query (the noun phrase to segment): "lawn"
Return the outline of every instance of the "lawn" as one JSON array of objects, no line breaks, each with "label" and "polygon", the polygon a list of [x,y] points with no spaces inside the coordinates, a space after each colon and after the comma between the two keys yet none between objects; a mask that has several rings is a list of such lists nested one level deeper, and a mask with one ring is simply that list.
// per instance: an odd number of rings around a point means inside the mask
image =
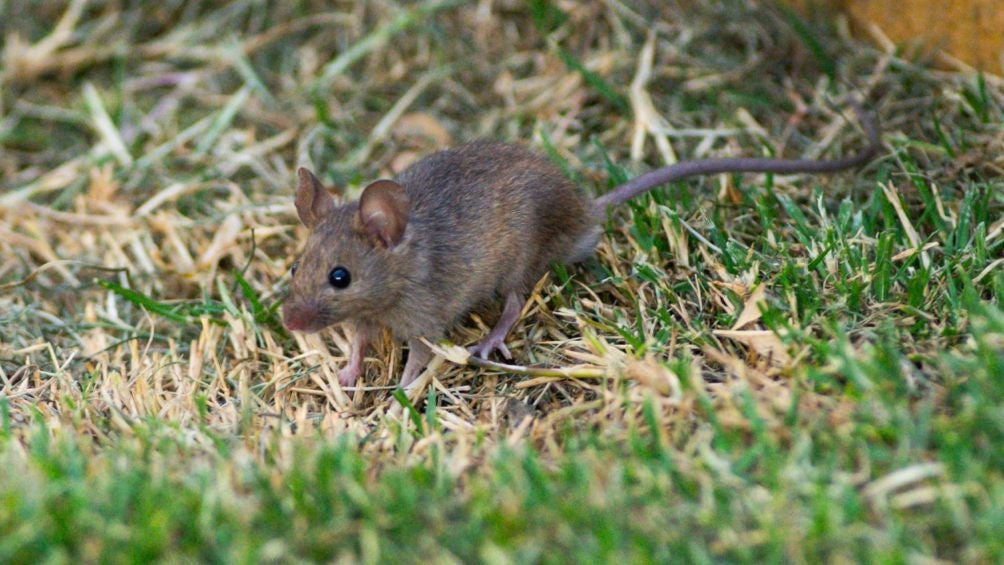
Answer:
[{"label": "lawn", "polygon": [[[1003,562],[1004,543],[1004,80],[935,67],[923,56],[880,49],[853,37],[835,18],[807,19],[762,2],[458,2],[24,2],[0,5],[0,562],[584,562]],[[862,149],[866,139],[847,104],[856,96],[881,119],[884,144],[873,161],[861,169],[831,176],[726,175],[672,184],[632,201],[611,215],[594,258],[569,268],[556,266],[535,290],[508,342],[518,368],[476,364],[456,352],[485,335],[497,312],[481,312],[456,329],[413,390],[396,388],[406,350],[385,335],[368,359],[362,385],[343,390],[335,378],[349,344],[343,327],[310,336],[285,331],[278,312],[306,232],[293,210],[297,166],[308,166],[345,199],[441,147],[483,137],[521,142],[545,154],[592,194],[671,161],[724,156],[841,157]]]}]

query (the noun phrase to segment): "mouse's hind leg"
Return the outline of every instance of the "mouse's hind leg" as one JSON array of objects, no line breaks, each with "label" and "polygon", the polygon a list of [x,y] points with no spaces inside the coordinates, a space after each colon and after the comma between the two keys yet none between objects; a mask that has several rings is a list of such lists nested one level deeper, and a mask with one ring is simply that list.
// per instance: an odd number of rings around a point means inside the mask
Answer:
[{"label": "mouse's hind leg", "polygon": [[511,354],[505,344],[505,338],[518,320],[524,304],[525,299],[521,293],[514,291],[507,293],[501,317],[487,336],[477,344],[469,348],[470,352],[483,359],[487,359],[493,351],[498,350],[506,359],[512,359]]}]

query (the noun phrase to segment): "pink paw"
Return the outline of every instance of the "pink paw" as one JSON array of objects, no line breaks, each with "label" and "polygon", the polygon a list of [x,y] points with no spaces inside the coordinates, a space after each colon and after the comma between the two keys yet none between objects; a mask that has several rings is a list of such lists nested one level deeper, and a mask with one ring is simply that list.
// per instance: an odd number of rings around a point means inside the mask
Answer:
[{"label": "pink paw", "polygon": [[512,356],[504,342],[504,338],[497,338],[489,336],[480,342],[468,348],[468,351],[479,358],[487,360],[493,351],[498,351],[506,359],[512,360]]},{"label": "pink paw", "polygon": [[339,382],[341,386],[352,386],[355,384],[362,372],[360,367],[347,366],[338,371],[337,376]]},{"label": "pink paw", "polygon": [[415,380],[421,373],[424,368],[420,368],[416,370],[412,370],[410,367],[406,367],[402,374],[400,385],[401,389],[405,387]]}]

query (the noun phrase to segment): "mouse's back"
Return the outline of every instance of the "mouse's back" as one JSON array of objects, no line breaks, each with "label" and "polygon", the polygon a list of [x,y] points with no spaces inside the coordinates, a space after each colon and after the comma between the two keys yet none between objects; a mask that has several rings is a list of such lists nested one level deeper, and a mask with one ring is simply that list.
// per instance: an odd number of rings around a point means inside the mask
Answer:
[{"label": "mouse's back", "polygon": [[552,262],[573,260],[594,242],[597,223],[591,202],[549,161],[518,145],[484,142],[476,142],[433,154],[414,164],[397,178],[410,200],[408,245],[417,263],[424,267],[416,274],[416,291],[408,308],[422,308],[417,302],[443,305],[440,312],[453,318],[445,323],[451,323],[478,303],[514,292],[527,293]]}]

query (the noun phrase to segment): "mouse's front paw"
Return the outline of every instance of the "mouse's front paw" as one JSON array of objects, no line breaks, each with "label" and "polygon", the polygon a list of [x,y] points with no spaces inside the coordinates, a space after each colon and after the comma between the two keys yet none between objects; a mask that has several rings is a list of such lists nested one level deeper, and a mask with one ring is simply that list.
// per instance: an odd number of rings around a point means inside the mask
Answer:
[{"label": "mouse's front paw", "polygon": [[504,337],[498,338],[489,336],[480,342],[468,348],[468,351],[479,358],[487,360],[493,351],[497,351],[502,354],[505,359],[511,360],[512,356],[504,342]]},{"label": "mouse's front paw", "polygon": [[360,367],[349,365],[338,371],[337,376],[340,385],[344,387],[347,386],[353,386],[360,376],[362,372],[362,368]]},{"label": "mouse's front paw", "polygon": [[405,367],[405,370],[403,371],[400,383],[400,387],[404,388],[417,379],[417,378],[421,373],[424,367]]}]

